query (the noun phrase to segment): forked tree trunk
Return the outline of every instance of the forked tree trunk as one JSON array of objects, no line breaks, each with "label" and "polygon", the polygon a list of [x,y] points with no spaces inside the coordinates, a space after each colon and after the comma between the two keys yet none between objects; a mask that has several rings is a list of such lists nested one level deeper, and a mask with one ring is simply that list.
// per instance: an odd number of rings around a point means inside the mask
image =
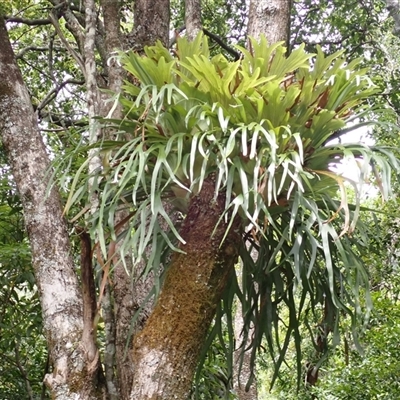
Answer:
[{"label": "forked tree trunk", "polygon": [[154,310],[141,333],[134,340],[133,357],[135,361],[134,385],[131,395],[131,400],[141,399],[164,400],[172,399],[187,400],[201,349],[204,343],[208,329],[214,316],[217,305],[230,273],[234,273],[234,267],[241,238],[238,224],[234,223],[222,245],[221,242],[226,232],[227,226],[224,222],[217,223],[225,208],[225,199],[222,194],[214,201],[214,180],[207,178],[200,193],[192,199],[188,212],[180,233],[186,244],[181,246],[183,253],[175,253],[170,266],[167,272],[163,288]]},{"label": "forked tree trunk", "polygon": [[30,242],[32,260],[42,308],[44,328],[50,350],[50,359],[53,367],[52,372],[44,378],[55,399],[98,399],[102,396],[96,391],[98,366],[98,352],[93,354],[93,344],[89,335],[84,331],[83,316],[83,302],[78,281],[75,274],[67,227],[62,215],[62,208],[58,192],[54,187],[50,190],[49,185],[50,167],[47,153],[38,129],[37,120],[32,108],[30,98],[15,60],[3,19],[0,15],[0,131],[3,143],[13,174],[24,210],[25,223]]}]

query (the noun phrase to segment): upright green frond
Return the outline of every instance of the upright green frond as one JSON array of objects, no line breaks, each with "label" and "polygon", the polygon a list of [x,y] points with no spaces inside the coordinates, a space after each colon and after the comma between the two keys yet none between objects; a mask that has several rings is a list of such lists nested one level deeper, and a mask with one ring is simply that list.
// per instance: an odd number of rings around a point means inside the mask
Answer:
[{"label": "upright green frond", "polygon": [[147,57],[143,57],[135,53],[131,53],[123,58],[122,59],[125,69],[144,85],[155,85],[159,88],[166,84],[172,83],[173,79],[172,68],[176,62],[173,58],[169,57],[165,58],[163,55],[157,59]]}]

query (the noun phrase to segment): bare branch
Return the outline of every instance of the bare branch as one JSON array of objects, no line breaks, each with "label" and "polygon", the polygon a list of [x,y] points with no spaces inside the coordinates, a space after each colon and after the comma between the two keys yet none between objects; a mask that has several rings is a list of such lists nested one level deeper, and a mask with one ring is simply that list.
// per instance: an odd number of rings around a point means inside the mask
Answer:
[{"label": "bare branch", "polygon": [[71,84],[81,85],[85,82],[80,80],[72,79],[67,79],[67,80],[58,85],[50,91],[37,107],[36,109],[40,114],[40,111],[54,99],[58,94],[66,85]]},{"label": "bare branch", "polygon": [[[71,115],[56,114],[46,111],[42,111],[39,116],[42,120],[46,120],[53,125],[59,126],[60,130],[66,130],[72,127],[77,128],[82,128],[86,129],[88,125],[87,119],[77,119],[75,120],[71,118]],[[51,131],[51,128],[41,128],[42,131]]]},{"label": "bare branch", "polygon": [[205,35],[206,35],[217,43],[225,50],[231,55],[233,56],[235,61],[239,60],[241,56],[240,53],[225,43],[220,37],[204,28],[203,27],[203,31]]},{"label": "bare branch", "polygon": [[[20,59],[23,58],[24,55],[30,51],[46,52],[50,51],[50,48],[48,47],[31,46],[27,46],[18,52],[18,54],[16,54],[16,59]],[[63,51],[64,49],[60,47],[54,48],[54,49],[58,51]]]},{"label": "bare branch", "polygon": [[82,51],[84,46],[84,31],[82,22],[80,22],[78,18],[71,9],[65,1],[55,0],[49,0],[54,5],[54,9],[62,8],[62,12],[58,14],[60,17],[63,16],[67,24],[66,25],[67,29],[71,32],[75,39],[77,43],[80,50]]},{"label": "bare branch", "polygon": [[[205,28],[202,28],[203,33],[215,42],[231,55],[234,59],[235,61],[239,60],[241,56],[240,52],[237,51],[224,42],[219,36],[211,32]],[[177,37],[179,37],[179,34],[185,30],[186,26],[184,25],[174,30],[174,35],[173,35],[169,43],[169,47],[172,47],[176,42]]]},{"label": "bare branch", "polygon": [[20,17],[6,16],[5,15],[5,19],[7,23],[21,23],[26,25],[33,26],[48,25],[52,23],[50,19],[28,19]]},{"label": "bare branch", "polygon": [[58,35],[66,48],[68,51],[78,64],[81,70],[85,77],[86,78],[85,64],[84,63],[81,57],[71,46],[68,42],[63,34],[59,24],[58,19],[53,13],[50,13],[49,16],[56,30]]}]

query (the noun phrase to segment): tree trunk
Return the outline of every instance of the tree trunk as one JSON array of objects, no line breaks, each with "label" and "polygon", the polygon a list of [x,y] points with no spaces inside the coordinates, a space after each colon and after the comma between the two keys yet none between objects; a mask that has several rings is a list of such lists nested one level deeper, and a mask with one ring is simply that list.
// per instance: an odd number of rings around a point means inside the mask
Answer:
[{"label": "tree trunk", "polygon": [[52,373],[46,376],[45,380],[55,399],[96,399],[100,398],[95,389],[98,369],[98,352],[93,353],[93,349],[88,341],[83,339],[84,332],[82,295],[74,269],[66,223],[62,215],[62,209],[58,193],[53,186],[50,190],[49,179],[49,162],[45,147],[39,133],[36,119],[28,92],[23,82],[22,76],[17,66],[3,19],[0,15],[0,41],[1,47],[0,60],[0,130],[4,146],[24,209],[25,223],[30,242],[34,270],[42,307],[44,328],[49,348],[52,365]]},{"label": "tree trunk", "polygon": [[[243,329],[243,311],[241,302],[237,300],[237,309],[234,318],[234,331],[236,347],[233,357],[234,361],[233,370],[233,383],[234,391],[237,396],[238,400],[258,400],[257,380],[255,376],[247,391],[246,388],[247,384],[254,373],[252,369],[252,364],[251,357],[252,349],[245,350],[251,343],[251,338],[254,331],[254,325],[250,326],[248,331],[247,338],[244,336]],[[242,266],[238,275],[238,281],[241,282]]]},{"label": "tree trunk", "polygon": [[155,1],[141,0],[134,1],[134,28],[128,39],[129,47],[135,50],[141,51],[145,45],[154,45],[158,39],[166,46],[168,46],[169,40],[169,24],[170,0],[159,0]]},{"label": "tree trunk", "polygon": [[133,357],[135,361],[134,385],[131,395],[131,400],[141,399],[164,400],[172,399],[187,400],[201,349],[229,274],[234,272],[234,265],[237,260],[237,252],[241,239],[238,225],[234,223],[222,245],[221,241],[226,232],[227,226],[224,222],[220,222],[216,229],[216,223],[225,209],[225,197],[221,195],[214,201],[214,181],[210,178],[205,181],[201,193],[191,200],[189,210],[180,233],[186,244],[181,246],[183,253],[175,253],[170,266],[167,272],[163,288],[154,310],[141,333],[134,338]]},{"label": "tree trunk", "polygon": [[[128,399],[132,389],[132,379],[134,368],[137,368],[136,361],[132,357],[132,339],[128,337],[128,331],[135,335],[141,331],[153,309],[153,302],[149,301],[143,309],[135,325],[131,326],[134,315],[140,308],[154,284],[154,277],[151,273],[145,276],[141,276],[145,266],[145,261],[141,261],[135,268],[131,268],[132,276],[128,275],[122,263],[118,263],[115,268],[114,275],[115,312],[116,322],[116,360],[120,386],[121,399]],[[134,2],[134,28],[127,38],[126,46],[142,53],[144,47],[148,45],[154,45],[158,39],[165,45],[169,44],[170,0],[164,0],[156,1],[138,0]],[[133,266],[130,258],[125,260],[128,268]],[[130,347],[127,352],[127,340]],[[123,219],[121,214],[118,218]]]},{"label": "tree trunk", "polygon": [[193,40],[202,29],[201,14],[201,5],[200,0],[185,0],[185,21],[186,33],[189,40]]},{"label": "tree trunk", "polygon": [[[280,41],[288,43],[289,39],[291,3],[291,0],[251,0],[250,3],[248,28],[247,30],[248,36],[259,38],[261,34],[264,34],[270,44]],[[251,350],[245,351],[246,347],[250,344],[252,332],[254,331],[254,326],[247,327],[249,330],[247,340],[243,337],[243,319],[242,304],[238,303],[238,308],[235,314],[234,329],[236,348],[234,355],[234,379],[233,384],[235,392],[239,400],[255,400],[258,398],[257,381],[255,377],[247,391],[246,386],[253,373],[252,369]],[[252,248],[251,255],[255,262],[258,257],[258,252]],[[238,277],[240,282],[243,271],[241,270]]]},{"label": "tree trunk", "polygon": [[288,41],[290,25],[291,0],[251,0],[250,2],[248,27],[247,31],[247,35],[258,39],[261,34],[264,34],[270,44],[280,41]]}]

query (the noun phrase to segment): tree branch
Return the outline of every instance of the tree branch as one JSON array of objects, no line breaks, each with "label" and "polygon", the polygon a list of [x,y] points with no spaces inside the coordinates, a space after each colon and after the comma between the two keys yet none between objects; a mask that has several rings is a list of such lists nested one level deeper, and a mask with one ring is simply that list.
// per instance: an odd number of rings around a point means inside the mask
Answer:
[{"label": "tree branch", "polygon": [[82,51],[84,46],[84,42],[85,38],[83,26],[82,24],[69,7],[66,2],[58,0],[50,0],[53,5],[55,10],[56,9],[63,7],[62,13],[59,14],[59,17],[63,16],[67,24],[66,25],[67,29],[71,32],[74,37],[76,41],[80,51]]},{"label": "tree branch", "polygon": [[[228,45],[217,35],[211,32],[205,28],[202,28],[203,33],[218,44],[231,55],[232,55],[235,61],[239,60],[241,56],[240,52],[237,51],[233,48]],[[180,27],[176,29],[175,28],[174,34],[169,43],[169,47],[171,47],[175,44],[176,40],[180,33],[184,31],[187,27],[184,25]]]},{"label": "tree branch", "polygon": [[33,400],[34,399],[33,392],[30,382],[28,378],[28,375],[25,369],[21,363],[20,356],[19,347],[16,341],[14,345],[16,364],[25,382],[25,383],[29,398],[29,400]]},{"label": "tree branch", "polygon": [[84,76],[86,77],[85,65],[82,59],[82,58],[70,45],[63,34],[59,24],[58,19],[53,13],[50,13],[49,16],[53,24],[60,39],[61,40],[68,51],[78,64]]},{"label": "tree branch", "polygon": [[221,47],[231,55],[233,56],[235,61],[239,60],[241,56],[240,52],[236,51],[236,50],[225,43],[220,37],[204,28],[203,27],[203,31],[205,35],[206,35],[221,46]]},{"label": "tree branch", "polygon": [[[17,52],[19,53],[15,55],[16,59],[21,59],[24,55],[30,51],[47,52],[51,50],[49,47],[30,46],[28,46]],[[64,49],[60,47],[56,47],[58,48],[52,48],[58,51],[63,51]]]},{"label": "tree branch", "polygon": [[5,15],[5,19],[7,23],[11,22],[12,23],[21,23],[26,25],[33,26],[48,25],[52,23],[50,19],[28,19],[20,17],[6,16]]},{"label": "tree branch", "polygon": [[80,85],[84,84],[84,81],[73,79],[67,79],[67,80],[58,85],[49,92],[46,96],[36,108],[36,111],[40,113],[41,110],[55,98],[58,94],[66,85],[71,84]]}]

